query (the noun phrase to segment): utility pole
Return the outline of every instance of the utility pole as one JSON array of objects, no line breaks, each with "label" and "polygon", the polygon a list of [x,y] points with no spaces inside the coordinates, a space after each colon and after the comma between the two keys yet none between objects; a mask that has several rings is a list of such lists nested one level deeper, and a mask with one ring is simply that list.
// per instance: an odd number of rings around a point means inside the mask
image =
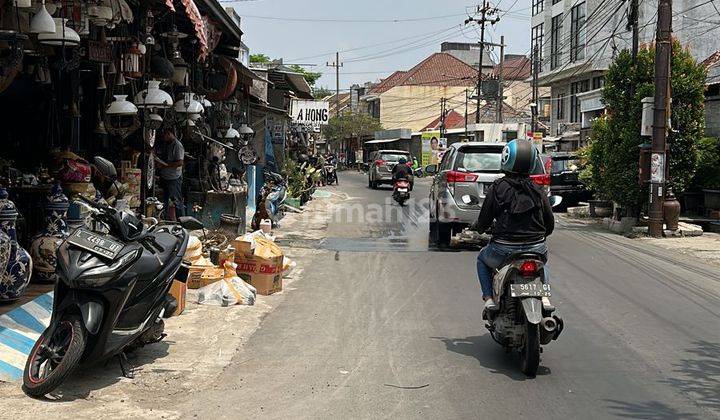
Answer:
[{"label": "utility pole", "polygon": [[499,86],[497,103],[496,118],[496,122],[503,123],[503,112],[504,90],[504,81],[503,77],[504,67],[504,51],[505,45],[504,40],[504,36],[501,36],[500,49],[500,59],[498,77],[498,82]]},{"label": "utility pole", "polygon": [[485,44],[484,40],[485,28],[486,23],[490,23],[493,25],[501,19],[497,17],[490,19],[489,17],[494,15],[498,12],[498,8],[491,8],[487,0],[483,0],[482,7],[478,6],[477,13],[481,15],[480,19],[472,17],[468,17],[465,21],[466,25],[471,22],[475,22],[479,24],[481,29],[480,35],[479,46],[480,47],[479,54],[477,85],[476,112],[475,120],[476,124],[480,124],[480,114],[482,83],[482,69]]},{"label": "utility pole", "polygon": [[466,140],[468,136],[468,102],[469,92],[467,88],[465,91],[465,136]]},{"label": "utility pole", "polygon": [[339,52],[336,52],[336,59],[334,63],[327,62],[326,65],[328,67],[334,67],[336,71],[336,95],[335,99],[336,105],[336,117],[340,117],[340,99],[339,95],[340,91],[340,84],[339,73],[340,69],[344,64],[340,62],[339,57]]},{"label": "utility pole", "polygon": [[440,138],[444,138],[445,136],[445,127],[446,107],[446,103],[447,99],[443,97],[442,99],[441,97],[441,105],[440,126]]},{"label": "utility pole", "polygon": [[652,237],[661,237],[663,232],[663,204],[666,191],[665,187],[667,162],[666,149],[667,126],[670,115],[670,73],[672,49],[672,0],[659,0],[656,39],[655,70],[655,88],[651,167],[650,207],[649,214],[649,232]]},{"label": "utility pole", "polygon": [[632,29],[632,59],[634,66],[637,62],[637,58],[639,47],[639,4],[638,0],[631,0],[630,9],[628,15],[628,22],[626,28],[628,30]]},{"label": "utility pole", "polygon": [[539,58],[539,46],[536,44],[533,49],[532,66],[532,97],[531,114],[532,122],[531,124],[533,133],[538,131],[539,98],[538,83],[538,77],[540,61]]}]

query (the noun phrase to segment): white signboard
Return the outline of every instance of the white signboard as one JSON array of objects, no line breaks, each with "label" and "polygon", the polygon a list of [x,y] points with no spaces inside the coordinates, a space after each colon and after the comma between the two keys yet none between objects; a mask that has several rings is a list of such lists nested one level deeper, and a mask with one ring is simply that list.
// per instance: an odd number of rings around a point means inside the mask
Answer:
[{"label": "white signboard", "polygon": [[660,153],[653,153],[651,156],[651,183],[660,183],[664,182],[665,176],[665,158],[664,154]]},{"label": "white signboard", "polygon": [[329,121],[329,101],[292,100],[291,115],[293,123],[316,127],[323,125],[327,125]]}]

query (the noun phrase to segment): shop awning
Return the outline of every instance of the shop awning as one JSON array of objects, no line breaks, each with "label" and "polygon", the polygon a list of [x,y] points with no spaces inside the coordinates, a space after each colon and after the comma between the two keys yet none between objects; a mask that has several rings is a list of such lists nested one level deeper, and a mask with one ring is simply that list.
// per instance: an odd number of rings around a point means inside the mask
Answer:
[{"label": "shop awning", "polygon": [[254,72],[243,64],[239,59],[233,57],[232,61],[239,75],[241,75],[249,79],[267,82],[269,83],[269,81],[261,77]]},{"label": "shop awning", "polygon": [[395,142],[401,140],[400,138],[393,138],[391,139],[383,139],[366,141],[364,144],[377,144],[390,143]]}]

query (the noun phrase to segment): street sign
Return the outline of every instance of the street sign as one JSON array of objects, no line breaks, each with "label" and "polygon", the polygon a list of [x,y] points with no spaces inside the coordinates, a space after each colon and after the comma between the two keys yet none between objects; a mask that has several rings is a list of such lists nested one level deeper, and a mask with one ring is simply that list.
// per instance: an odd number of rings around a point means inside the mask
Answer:
[{"label": "street sign", "polygon": [[301,124],[312,127],[318,127],[322,125],[327,125],[329,121],[329,101],[292,100],[291,112],[292,122],[296,124]]}]

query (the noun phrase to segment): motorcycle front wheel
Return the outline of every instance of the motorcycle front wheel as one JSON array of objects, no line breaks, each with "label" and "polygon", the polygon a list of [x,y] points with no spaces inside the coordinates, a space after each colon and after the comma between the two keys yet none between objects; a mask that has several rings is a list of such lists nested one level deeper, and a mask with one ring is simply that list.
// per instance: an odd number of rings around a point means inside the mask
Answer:
[{"label": "motorcycle front wheel", "polygon": [[525,325],[525,342],[520,352],[521,366],[521,371],[526,375],[530,377],[536,376],[539,365],[540,359],[539,325],[533,324],[526,320]]},{"label": "motorcycle front wheel", "polygon": [[49,328],[44,331],[35,344],[26,363],[23,376],[23,391],[28,395],[34,397],[41,397],[53,391],[72,373],[79,363],[85,348],[86,340],[86,332],[79,315],[66,315],[59,321],[56,328],[51,332]]}]

